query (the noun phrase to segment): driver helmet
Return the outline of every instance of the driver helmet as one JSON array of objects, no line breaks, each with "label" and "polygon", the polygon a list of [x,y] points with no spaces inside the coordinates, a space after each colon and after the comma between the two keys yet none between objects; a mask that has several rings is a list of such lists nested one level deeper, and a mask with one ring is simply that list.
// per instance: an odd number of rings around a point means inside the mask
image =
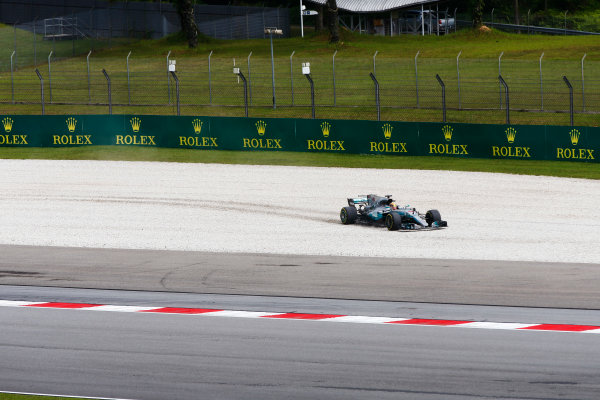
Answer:
[{"label": "driver helmet", "polygon": [[390,205],[390,206],[392,210],[396,210],[397,208],[397,206],[395,202],[391,202]]}]

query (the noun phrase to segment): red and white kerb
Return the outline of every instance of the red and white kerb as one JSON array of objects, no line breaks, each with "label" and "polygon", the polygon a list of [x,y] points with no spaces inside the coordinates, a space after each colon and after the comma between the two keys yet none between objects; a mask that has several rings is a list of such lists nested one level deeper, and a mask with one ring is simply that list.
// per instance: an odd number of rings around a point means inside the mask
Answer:
[{"label": "red and white kerb", "polygon": [[286,313],[263,312],[219,309],[138,306],[110,305],[56,302],[33,302],[0,300],[0,307],[15,307],[98,311],[187,315],[215,317],[248,318],[260,318],[274,320],[307,320],[316,321],[373,324],[429,326],[505,330],[571,332],[600,333],[600,326],[568,324],[519,323],[432,319],[387,317],[328,314],[296,313],[292,312]]}]

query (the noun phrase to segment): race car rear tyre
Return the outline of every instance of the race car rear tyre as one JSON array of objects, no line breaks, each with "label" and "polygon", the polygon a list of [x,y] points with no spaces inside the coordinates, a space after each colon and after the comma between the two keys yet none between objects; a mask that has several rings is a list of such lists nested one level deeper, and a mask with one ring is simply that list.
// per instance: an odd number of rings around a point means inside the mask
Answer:
[{"label": "race car rear tyre", "polygon": [[352,224],[356,221],[358,213],[357,212],[356,208],[351,206],[346,206],[348,207],[343,207],[340,212],[340,218],[343,225]]},{"label": "race car rear tyre", "polygon": [[429,227],[431,227],[434,222],[440,222],[442,221],[441,216],[438,210],[428,210],[426,214],[426,221]]},{"label": "race car rear tyre", "polygon": [[395,213],[388,213],[386,217],[385,223],[388,230],[393,231],[398,230],[401,228],[402,222],[402,218],[399,214]]}]

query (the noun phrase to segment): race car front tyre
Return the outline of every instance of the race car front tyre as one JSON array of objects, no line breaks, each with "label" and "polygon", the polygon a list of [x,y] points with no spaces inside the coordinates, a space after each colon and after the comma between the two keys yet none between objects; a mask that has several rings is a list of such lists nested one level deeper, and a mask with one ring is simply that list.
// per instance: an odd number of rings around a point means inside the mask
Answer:
[{"label": "race car front tyre", "polygon": [[438,210],[428,210],[426,214],[426,221],[429,227],[431,227],[434,222],[438,222],[438,223],[442,221],[441,216]]},{"label": "race car front tyre", "polygon": [[388,230],[393,231],[400,229],[402,224],[402,218],[399,214],[395,213],[388,213],[386,217],[385,223]]},{"label": "race car front tyre", "polygon": [[348,207],[343,207],[340,212],[340,218],[343,225],[352,224],[356,221],[358,213],[357,212],[356,208],[351,206],[346,206]]}]

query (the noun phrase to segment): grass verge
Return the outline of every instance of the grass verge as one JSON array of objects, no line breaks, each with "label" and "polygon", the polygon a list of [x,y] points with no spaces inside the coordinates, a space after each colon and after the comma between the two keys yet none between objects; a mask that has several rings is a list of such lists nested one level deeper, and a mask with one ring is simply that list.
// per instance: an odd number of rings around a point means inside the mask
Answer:
[{"label": "grass verge", "polygon": [[[74,58],[71,52],[52,55],[51,70],[45,57],[37,64],[44,78],[46,110],[47,114],[75,114],[108,113],[107,83],[101,70],[105,68],[111,76],[113,112],[139,114],[175,114],[174,85],[165,74],[166,54],[177,60],[177,72],[180,80],[181,110],[183,115],[243,115],[243,86],[233,74],[233,63],[242,69],[249,82],[250,116],[309,118],[311,100],[308,82],[301,72],[300,62],[310,62],[314,84],[318,118],[347,119],[376,119],[374,86],[369,74],[375,70],[381,87],[382,118],[388,120],[441,121],[441,89],[436,78],[438,73],[445,83],[449,122],[504,123],[503,98],[498,81],[501,53],[501,72],[510,88],[511,120],[516,124],[538,124],[569,125],[569,92],[562,78],[567,75],[574,88],[575,124],[589,126],[600,126],[600,44],[595,37],[552,36],[507,34],[495,31],[485,34],[467,29],[446,36],[423,36],[376,37],[343,32],[341,43],[329,45],[326,34],[313,34],[303,38],[278,39],[274,43],[274,68],[271,64],[270,41],[263,39],[239,40],[205,40],[195,49],[188,49],[184,41],[177,35],[158,40],[142,40],[93,50],[87,75],[87,51]],[[40,84],[25,47],[19,47],[19,66],[11,76],[10,67],[11,45],[0,51],[0,102],[4,114],[37,114],[41,113]],[[9,28],[0,28],[0,43],[12,43],[14,31]],[[273,107],[273,80],[277,108]],[[210,62],[210,85],[209,80],[209,55],[214,50]],[[587,54],[583,72],[581,60]],[[130,50],[129,73],[126,61]],[[541,72],[539,58],[544,53]],[[581,79],[585,71],[585,87]]]},{"label": "grass verge", "polygon": [[134,147],[97,146],[85,148],[0,148],[0,158],[7,159],[87,160],[142,161],[197,163],[216,163],[229,164],[303,166],[356,168],[445,170],[502,173],[593,179],[600,179],[600,164],[594,163],[543,161],[468,159],[437,157],[406,157],[375,155],[349,155],[285,152],[249,152],[176,149],[153,149]]},{"label": "grass verge", "polygon": [[[0,393],[0,400],[39,400],[43,399],[48,400],[84,400],[84,398],[68,397],[37,395],[11,394],[6,393]],[[91,398],[86,398],[89,399]]]}]

